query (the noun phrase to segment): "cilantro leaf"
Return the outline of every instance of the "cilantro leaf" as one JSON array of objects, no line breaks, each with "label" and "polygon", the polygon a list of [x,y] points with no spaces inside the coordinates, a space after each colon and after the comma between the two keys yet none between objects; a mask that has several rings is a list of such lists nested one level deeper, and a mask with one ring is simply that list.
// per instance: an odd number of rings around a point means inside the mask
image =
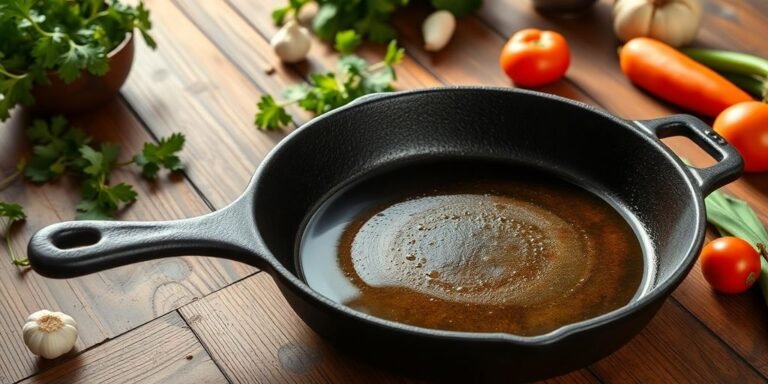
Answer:
[{"label": "cilantro leaf", "polygon": [[0,218],[2,221],[5,228],[3,232],[3,237],[5,238],[7,249],[11,257],[11,260],[14,265],[21,266],[29,266],[29,260],[25,258],[17,258],[14,253],[12,241],[11,232],[15,223],[20,222],[26,219],[26,215],[23,209],[19,204],[0,201]]},{"label": "cilantro leaf", "polygon": [[350,29],[336,33],[335,38],[335,49],[343,54],[347,54],[355,51],[360,44],[362,40],[362,36],[354,30]]},{"label": "cilantro leaf", "polygon": [[16,105],[20,103],[27,104],[31,104],[33,100],[30,93],[32,86],[32,78],[29,74],[13,77],[4,76],[2,64],[0,67],[0,122],[10,117],[10,110]]},{"label": "cilantro leaf", "polygon": [[109,66],[104,48],[91,45],[79,45],[70,40],[69,48],[65,53],[61,55],[61,61],[58,72],[61,79],[66,83],[70,83],[79,77],[82,70],[86,69],[91,73],[95,75],[104,75],[108,70]]},{"label": "cilantro leaf", "polygon": [[9,203],[0,201],[0,217],[1,217],[7,220],[7,226],[15,222],[22,221],[26,219],[26,215],[21,205],[14,203]]},{"label": "cilantro leaf", "polygon": [[88,164],[82,168],[82,172],[95,178],[101,178],[105,179],[110,174],[116,163],[119,152],[119,146],[112,144],[102,144],[101,151],[97,151],[88,145],[81,146],[79,150],[82,157],[86,162]]},{"label": "cilantro leaf", "polygon": [[78,220],[100,220],[113,219],[118,210],[125,204],[130,204],[136,200],[137,194],[130,185],[124,183],[120,183],[114,186],[110,186],[94,179],[90,179],[83,185],[82,194],[83,200],[78,204],[75,218]]},{"label": "cilantro leaf", "polygon": [[392,40],[388,45],[384,61],[386,65],[391,67],[399,64],[403,61],[405,54],[404,48],[399,48],[397,44],[396,40]]},{"label": "cilantro leaf", "polygon": [[49,121],[38,119],[34,120],[31,127],[26,130],[26,135],[34,145],[33,150],[34,155],[30,160],[24,171],[25,177],[34,182],[44,182],[55,178],[62,174],[68,169],[79,169],[84,163],[80,153],[80,148],[88,142],[88,138],[82,131],[67,127],[66,119],[60,116],[56,116]]},{"label": "cilantro leaf", "polygon": [[257,105],[258,111],[255,117],[255,124],[259,129],[266,130],[276,130],[288,124],[292,121],[292,117],[287,112],[283,106],[277,103],[271,95],[263,95]]},{"label": "cilantro leaf", "polygon": [[336,73],[313,73],[309,75],[309,85],[301,84],[288,87],[283,92],[287,100],[281,104],[268,95],[263,96],[258,103],[259,110],[256,116],[255,124],[261,129],[274,129],[282,126],[290,121],[290,116],[285,112],[284,105],[293,103],[297,103],[301,108],[319,115],[345,105],[358,97],[371,93],[393,91],[392,83],[396,78],[395,66],[404,60],[404,50],[398,47],[394,40],[389,44],[384,61],[371,65],[364,59],[354,55],[346,55],[339,58]]},{"label": "cilantro leaf", "polygon": [[142,173],[145,178],[155,178],[161,167],[174,171],[184,169],[180,159],[177,155],[183,148],[185,141],[185,136],[180,133],[175,133],[166,138],[161,138],[157,144],[149,143],[145,143],[142,152],[134,157],[133,162],[142,167]]}]

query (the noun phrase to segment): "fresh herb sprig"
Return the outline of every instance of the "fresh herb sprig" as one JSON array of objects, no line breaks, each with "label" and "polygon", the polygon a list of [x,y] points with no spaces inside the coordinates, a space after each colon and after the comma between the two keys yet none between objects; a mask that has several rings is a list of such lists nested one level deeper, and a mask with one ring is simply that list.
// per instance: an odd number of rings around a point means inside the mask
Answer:
[{"label": "fresh herb sprig", "polygon": [[283,93],[285,100],[278,102],[270,95],[263,95],[257,105],[258,111],[255,117],[255,125],[261,130],[277,130],[289,124],[293,119],[284,107],[293,104],[298,104],[301,108],[319,115],[344,105],[361,96],[371,93],[393,91],[392,82],[396,80],[395,66],[402,62],[404,55],[404,49],[398,47],[396,41],[391,41],[388,46],[384,61],[370,65],[366,60],[354,55],[345,55],[338,60],[337,71],[322,74],[314,73],[310,75],[310,84],[299,84],[286,88]]},{"label": "fresh herb sprig", "polygon": [[31,182],[43,183],[55,180],[67,174],[81,181],[81,202],[77,205],[75,218],[80,219],[113,219],[120,209],[136,200],[137,194],[131,185],[125,183],[111,184],[110,179],[112,171],[118,168],[133,165],[141,167],[143,177],[151,179],[156,178],[160,169],[175,171],[184,168],[177,154],[183,149],[185,138],[183,134],[176,133],[166,138],[161,138],[158,143],[145,143],[143,149],[130,160],[122,163],[118,162],[120,150],[119,146],[111,143],[103,143],[97,148],[91,145],[92,139],[80,130],[69,126],[65,118],[58,116],[48,120],[36,119],[26,131],[27,136],[33,145],[33,155],[28,162],[20,162],[15,173],[3,180],[0,190],[22,174]]},{"label": "fresh herb sprig", "polygon": [[[353,36],[358,40],[366,40],[378,43],[387,43],[396,37],[396,31],[391,25],[389,20],[392,14],[399,9],[408,6],[411,0],[376,0],[370,1],[328,0],[289,0],[285,6],[276,8],[272,14],[273,21],[278,25],[282,25],[286,18],[297,17],[302,7],[314,1],[318,6],[318,10],[312,21],[312,29],[317,36],[324,40],[338,42],[341,34],[345,34],[342,39],[348,39]],[[466,15],[480,8],[483,0],[431,0],[432,7],[436,9],[448,10],[458,17]]]},{"label": "fresh herb sprig", "polygon": [[11,258],[12,264],[23,267],[29,266],[29,262],[27,258],[17,258],[15,254],[12,239],[12,230],[15,224],[25,220],[26,216],[23,209],[19,204],[0,201],[0,228],[4,228],[2,232],[5,239],[7,250]]},{"label": "fresh herb sprig", "polygon": [[45,84],[49,82],[46,71],[53,70],[67,84],[80,77],[83,70],[98,76],[104,75],[109,69],[107,54],[124,40],[127,33],[137,29],[150,47],[155,48],[156,43],[149,33],[151,26],[149,12],[141,1],[136,7],[124,4],[119,1],[89,0],[80,1],[62,0],[1,0],[0,5],[0,80],[0,121],[7,119],[10,111],[17,103],[30,104],[34,102],[30,92],[34,84]]},{"label": "fresh herb sprig", "polygon": [[752,208],[746,202],[716,190],[705,200],[707,211],[707,220],[717,228],[722,236],[734,236],[742,239],[753,245],[761,255],[761,276],[757,283],[768,306],[768,256],[766,247],[768,246],[768,232]]}]

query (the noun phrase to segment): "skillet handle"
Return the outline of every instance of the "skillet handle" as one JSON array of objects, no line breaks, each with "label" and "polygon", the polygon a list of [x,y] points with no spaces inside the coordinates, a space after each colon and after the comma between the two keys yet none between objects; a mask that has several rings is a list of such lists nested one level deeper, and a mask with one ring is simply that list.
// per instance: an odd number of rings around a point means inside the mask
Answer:
[{"label": "skillet handle", "polygon": [[227,207],[204,216],[174,221],[142,222],[95,221],[73,221],[54,224],[35,232],[28,245],[28,258],[33,269],[44,276],[55,278],[71,278],[137,262],[173,256],[202,255],[228,258],[264,268],[269,260],[256,230],[246,202],[242,199]]},{"label": "skillet handle", "polygon": [[634,121],[637,125],[646,130],[659,139],[674,136],[683,136],[690,139],[718,161],[715,165],[705,168],[699,168],[688,166],[704,196],[708,195],[722,186],[738,178],[743,169],[743,159],[736,149],[704,122],[696,117],[689,115],[680,114],[651,120]]}]

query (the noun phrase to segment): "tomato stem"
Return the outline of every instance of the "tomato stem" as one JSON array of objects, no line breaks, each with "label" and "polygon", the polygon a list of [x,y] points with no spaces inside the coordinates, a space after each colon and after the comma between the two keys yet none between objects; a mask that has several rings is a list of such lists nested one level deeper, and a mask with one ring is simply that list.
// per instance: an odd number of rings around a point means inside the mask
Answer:
[{"label": "tomato stem", "polygon": [[768,249],[765,244],[761,243],[757,243],[756,245],[758,249],[761,256],[767,261],[768,261]]}]

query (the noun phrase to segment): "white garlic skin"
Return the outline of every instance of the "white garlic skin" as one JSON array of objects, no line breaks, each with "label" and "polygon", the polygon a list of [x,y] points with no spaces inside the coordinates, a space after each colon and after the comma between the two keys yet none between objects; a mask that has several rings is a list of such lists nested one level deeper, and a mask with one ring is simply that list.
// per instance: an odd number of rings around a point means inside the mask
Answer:
[{"label": "white garlic skin", "polygon": [[73,318],[61,312],[53,312],[46,310],[41,310],[29,315],[23,328],[23,335],[24,341],[30,351],[39,356],[49,359],[54,359],[67,353],[74,347],[78,335],[77,324]]},{"label": "white garlic skin", "polygon": [[270,43],[280,60],[285,63],[294,63],[299,62],[305,59],[311,47],[311,36],[309,31],[305,28],[301,26],[294,20],[289,20],[272,38]]},{"label": "white garlic skin", "polygon": [[422,29],[425,45],[425,49],[428,51],[438,51],[444,48],[450,40],[456,28],[456,20],[454,16],[451,12],[444,10],[438,10],[427,17],[422,25]]},{"label": "white garlic skin", "polygon": [[614,29],[619,39],[626,42],[633,38],[642,36],[649,37],[662,41],[672,46],[677,47],[688,44],[695,39],[699,30],[703,14],[703,6],[701,0],[617,0],[613,8],[614,24]]}]

